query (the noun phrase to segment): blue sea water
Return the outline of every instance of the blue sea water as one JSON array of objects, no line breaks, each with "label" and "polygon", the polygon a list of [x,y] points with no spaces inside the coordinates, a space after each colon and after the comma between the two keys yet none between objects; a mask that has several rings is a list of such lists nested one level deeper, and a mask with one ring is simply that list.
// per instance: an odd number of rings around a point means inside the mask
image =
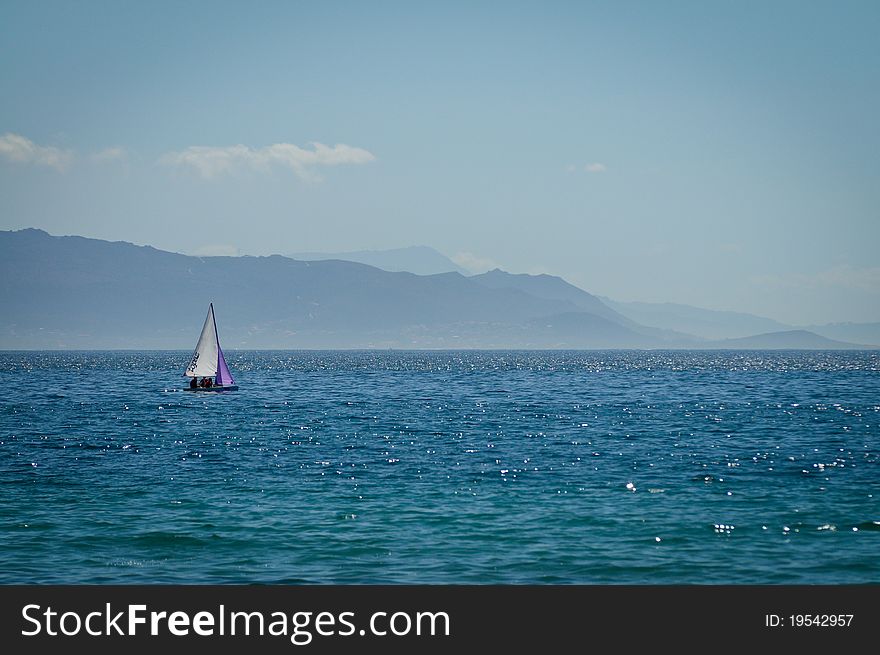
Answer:
[{"label": "blue sea water", "polygon": [[660,352],[652,351],[270,352],[226,353],[241,390],[227,393],[182,392],[188,352],[5,352],[0,362],[0,583],[771,583],[878,583],[880,574],[880,354],[873,352]]}]

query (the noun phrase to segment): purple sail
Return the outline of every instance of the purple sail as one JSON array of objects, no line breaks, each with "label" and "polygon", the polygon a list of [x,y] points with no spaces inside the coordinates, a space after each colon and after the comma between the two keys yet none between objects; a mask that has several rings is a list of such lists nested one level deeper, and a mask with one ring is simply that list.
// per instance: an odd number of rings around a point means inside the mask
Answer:
[{"label": "purple sail", "polygon": [[234,385],[235,383],[226,363],[222,350],[218,345],[218,361],[216,377],[216,384],[220,386],[227,386]]}]

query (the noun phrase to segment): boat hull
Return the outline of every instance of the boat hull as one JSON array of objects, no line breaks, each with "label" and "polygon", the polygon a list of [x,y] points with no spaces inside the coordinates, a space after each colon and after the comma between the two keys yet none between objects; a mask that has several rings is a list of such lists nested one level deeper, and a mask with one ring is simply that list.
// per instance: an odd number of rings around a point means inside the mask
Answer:
[{"label": "boat hull", "polygon": [[184,391],[199,392],[214,392],[231,391],[238,390],[238,385],[221,385],[223,386],[202,387],[198,387],[194,388],[186,387],[183,389]]}]

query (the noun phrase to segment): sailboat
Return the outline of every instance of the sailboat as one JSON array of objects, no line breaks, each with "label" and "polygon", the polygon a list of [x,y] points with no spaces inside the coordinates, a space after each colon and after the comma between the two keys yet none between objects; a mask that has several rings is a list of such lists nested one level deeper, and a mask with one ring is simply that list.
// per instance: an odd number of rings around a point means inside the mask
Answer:
[{"label": "sailboat", "polygon": [[216,378],[211,386],[205,387],[199,385],[187,387],[186,390],[197,391],[226,391],[238,389],[226,363],[219,341],[213,306],[210,302],[208,313],[193,355],[185,373],[186,377],[197,378]]}]

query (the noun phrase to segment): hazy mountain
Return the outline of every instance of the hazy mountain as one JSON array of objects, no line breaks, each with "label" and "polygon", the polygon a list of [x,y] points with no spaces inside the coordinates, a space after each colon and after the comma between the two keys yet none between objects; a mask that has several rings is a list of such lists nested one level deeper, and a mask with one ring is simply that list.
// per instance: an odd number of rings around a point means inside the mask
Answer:
[{"label": "hazy mountain", "polygon": [[762,337],[771,333],[789,334],[788,338],[795,338],[796,333],[806,331],[834,341],[855,344],[880,345],[880,323],[835,323],[822,325],[792,326],[765,317],[739,312],[711,310],[688,305],[672,303],[619,302],[601,296],[601,301],[620,314],[637,323],[694,335],[714,342],[720,340],[756,336]]},{"label": "hazy mountain", "polygon": [[486,287],[494,289],[516,289],[538,297],[569,302],[579,309],[605,318],[613,322],[626,325],[632,325],[636,323],[608,306],[595,296],[567,282],[561,278],[545,274],[538,275],[520,274],[512,274],[496,268],[486,273],[471,276],[471,279]]},{"label": "hazy mountain", "polygon": [[420,276],[407,272],[391,272],[356,262],[337,260],[301,261],[283,257],[194,257],[124,243],[74,237],[55,237],[36,229],[0,233],[0,348],[166,348],[187,350],[194,345],[210,301],[214,302],[224,348],[659,348],[682,347],[756,348],[844,348],[853,346],[803,331],[792,331],[724,341],[706,342],[666,330],[644,326],[617,313],[590,294],[554,276],[511,275],[500,270],[469,278],[454,272]]},{"label": "hazy mountain", "polygon": [[404,248],[374,251],[370,250],[334,253],[307,252],[291,253],[287,256],[293,259],[306,261],[327,260],[341,260],[361,263],[392,272],[408,272],[420,275],[426,275],[450,272],[455,272],[467,275],[466,271],[444,255],[430,247],[424,246],[413,246]]},{"label": "hazy mountain", "polygon": [[604,318],[610,322],[624,326],[635,333],[663,343],[671,347],[679,345],[690,345],[700,340],[692,335],[669,329],[663,329],[638,322],[614,310],[597,297],[571,284],[559,277],[545,274],[536,275],[508,273],[497,268],[484,274],[475,275],[470,278],[490,288],[497,289],[516,289],[538,297],[569,302],[580,310]]},{"label": "hazy mountain", "polygon": [[712,340],[741,337],[764,333],[791,330],[792,327],[768,318],[739,312],[710,310],[683,304],[669,303],[619,302],[603,297],[602,301],[617,312],[638,323],[686,333]]},{"label": "hazy mountain", "polygon": [[805,330],[788,330],[739,338],[720,340],[707,345],[706,347],[728,349],[817,349],[821,350],[830,349],[860,349],[865,346],[842,342],[830,339]]},{"label": "hazy mountain", "polygon": [[806,326],[804,329],[814,332],[820,335],[831,339],[862,344],[870,344],[876,346],[880,346],[880,323],[833,323],[831,324]]}]

